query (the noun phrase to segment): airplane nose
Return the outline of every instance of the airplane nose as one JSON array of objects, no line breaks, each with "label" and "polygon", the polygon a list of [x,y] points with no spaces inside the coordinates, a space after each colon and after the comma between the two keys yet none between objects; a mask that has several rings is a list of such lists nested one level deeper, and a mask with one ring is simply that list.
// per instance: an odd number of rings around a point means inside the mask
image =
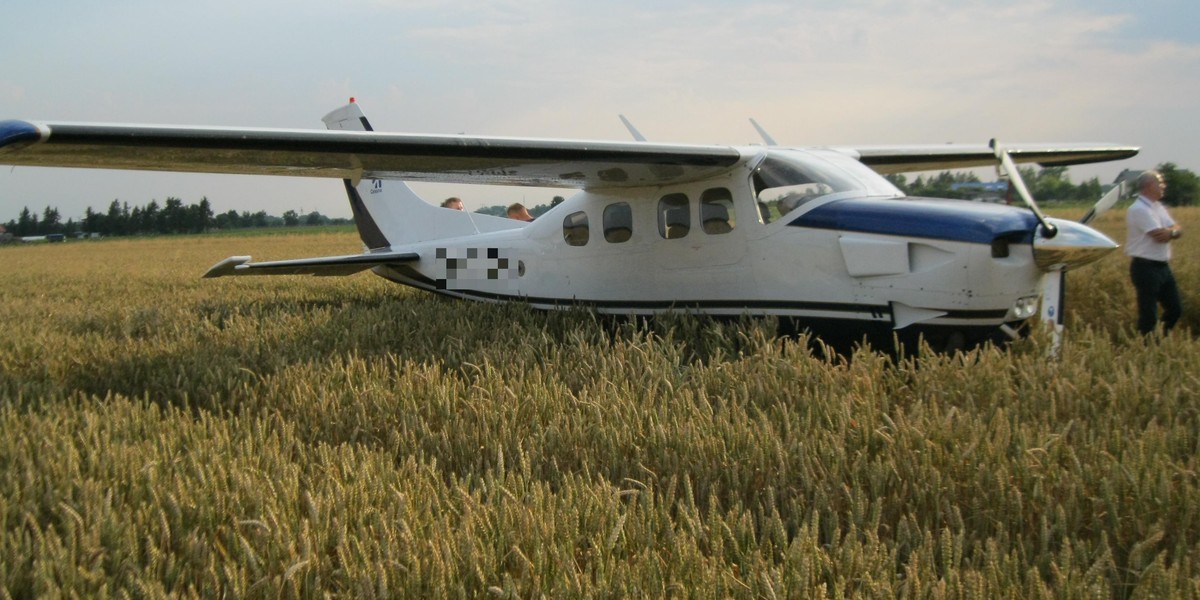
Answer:
[{"label": "airplane nose", "polygon": [[1120,246],[1102,233],[1085,225],[1072,221],[1052,218],[1047,220],[1058,228],[1058,234],[1051,238],[1046,238],[1036,233],[1033,242],[1033,253],[1035,262],[1039,268],[1045,271],[1068,270],[1094,262]]}]

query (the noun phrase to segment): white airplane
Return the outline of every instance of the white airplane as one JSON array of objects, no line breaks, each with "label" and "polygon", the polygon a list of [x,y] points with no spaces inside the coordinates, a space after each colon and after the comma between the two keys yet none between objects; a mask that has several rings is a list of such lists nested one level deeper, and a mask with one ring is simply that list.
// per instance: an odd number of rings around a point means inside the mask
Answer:
[{"label": "white airplane", "polygon": [[[831,342],[869,338],[876,343],[924,338],[934,346],[958,347],[1004,336],[1035,314],[1044,286],[1061,285],[1061,272],[1094,261],[1118,245],[1084,224],[1045,217],[1029,198],[1030,208],[907,197],[880,174],[1003,164],[1025,197],[1014,162],[1067,165],[1122,159],[1136,155],[1138,148],[1115,145],[956,145],[837,148],[803,148],[778,145],[754,122],[769,144],[742,146],[649,143],[623,118],[638,142],[624,142],[375,133],[355,100],[323,117],[329,131],[0,121],[0,164],[329,177],[343,179],[365,252],[358,254],[255,263],[249,256],[231,256],[212,267],[204,277],[281,274],[346,275],[367,270],[397,283],[453,297],[491,302],[521,301],[542,310],[582,306],[613,315],[652,315],[674,310],[720,316],[772,315]],[[575,188],[581,191],[531,223],[443,208],[418,198],[405,180]],[[1052,317],[1060,312],[1056,292],[1045,302]]]}]

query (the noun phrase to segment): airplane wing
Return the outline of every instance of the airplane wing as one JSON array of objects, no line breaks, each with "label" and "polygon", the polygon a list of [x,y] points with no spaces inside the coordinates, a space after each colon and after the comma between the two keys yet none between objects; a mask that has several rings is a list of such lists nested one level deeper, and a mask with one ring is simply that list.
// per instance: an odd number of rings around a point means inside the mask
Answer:
[{"label": "airplane wing", "polygon": [[14,165],[325,177],[357,180],[361,178],[479,184],[523,185],[577,188],[636,186],[696,180],[725,171],[743,158],[733,146],[716,146],[444,135],[421,135],[378,132],[34,122],[10,120],[0,122],[0,164]]},{"label": "airplane wing", "polygon": [[[994,166],[998,162],[993,149],[987,145],[946,144],[941,145],[893,146],[867,146],[837,149],[851,155],[881,174]],[[1118,160],[1135,156],[1140,148],[1110,144],[1006,144],[1005,148],[1015,163],[1036,163],[1044,167],[1066,166]]]},{"label": "airplane wing", "polygon": [[[743,159],[743,152],[734,146],[490,137],[455,135],[424,135],[361,131],[198,127],[192,126],[53,123],[10,120],[0,122],[0,164],[15,165],[326,177],[355,180],[362,178],[476,184],[524,185],[575,188],[629,187],[694,181],[723,172]],[[947,144],[916,146],[834,147],[882,173],[993,166],[997,159],[988,145]],[[1136,155],[1138,148],[1108,144],[1060,145],[1009,144],[1005,146],[1014,162],[1059,166],[1116,160]]]},{"label": "airplane wing", "polygon": [[336,276],[349,275],[381,265],[396,265],[419,260],[419,255],[415,253],[374,253],[366,254],[287,260],[251,263],[251,256],[232,256],[216,264],[205,273],[204,278],[241,275],[299,275]]}]

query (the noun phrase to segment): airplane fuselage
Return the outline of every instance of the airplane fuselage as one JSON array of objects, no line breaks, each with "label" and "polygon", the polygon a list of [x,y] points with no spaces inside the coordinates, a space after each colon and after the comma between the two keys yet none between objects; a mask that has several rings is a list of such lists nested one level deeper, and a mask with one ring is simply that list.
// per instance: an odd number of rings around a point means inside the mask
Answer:
[{"label": "airplane fuselage", "polygon": [[417,253],[422,259],[404,266],[376,266],[375,273],[397,282],[463,298],[493,301],[524,301],[537,308],[588,307],[604,313],[643,315],[682,311],[724,316],[773,315],[838,329],[996,332],[999,325],[1019,322],[1034,314],[1042,273],[1034,265],[1031,240],[1037,225],[1028,209],[946,200],[910,199],[855,161],[835,153],[761,150],[721,177],[680,184],[584,191],[520,228],[393,248]]}]

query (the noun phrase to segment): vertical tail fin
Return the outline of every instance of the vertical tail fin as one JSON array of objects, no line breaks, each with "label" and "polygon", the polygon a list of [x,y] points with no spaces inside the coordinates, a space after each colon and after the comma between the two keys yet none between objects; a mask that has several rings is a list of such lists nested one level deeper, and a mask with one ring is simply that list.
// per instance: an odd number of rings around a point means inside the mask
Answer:
[{"label": "vertical tail fin", "polygon": [[[344,179],[344,183],[351,207],[354,220],[366,249],[372,250],[390,247],[391,242],[381,229],[366,206],[358,188],[376,182],[361,181],[357,187],[350,179]],[[327,114],[323,120],[329,130],[359,131],[374,131],[368,120],[352,97],[350,103]]]},{"label": "vertical tail fin", "polygon": [[[475,215],[462,211],[440,208],[424,201],[403,181],[365,178],[357,182],[347,179],[344,183],[360,237],[368,250],[388,248],[400,245],[443,238],[464,236],[480,232],[480,224],[486,230],[509,228],[514,225],[492,222],[496,218],[483,215]],[[353,97],[350,103],[327,114],[323,119],[328,129],[347,131],[374,131]]]}]

